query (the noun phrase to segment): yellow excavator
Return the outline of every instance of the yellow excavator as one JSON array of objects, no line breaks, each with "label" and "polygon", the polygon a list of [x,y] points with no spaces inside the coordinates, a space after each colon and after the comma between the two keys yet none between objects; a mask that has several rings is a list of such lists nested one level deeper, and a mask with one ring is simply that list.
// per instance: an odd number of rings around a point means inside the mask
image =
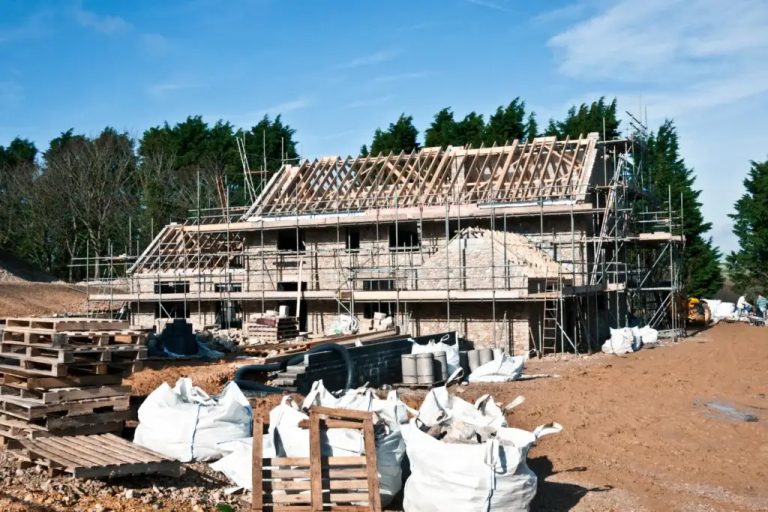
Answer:
[{"label": "yellow excavator", "polygon": [[692,325],[701,325],[705,326],[708,325],[711,319],[711,312],[709,306],[704,301],[694,297],[690,297],[688,300],[688,323]]}]

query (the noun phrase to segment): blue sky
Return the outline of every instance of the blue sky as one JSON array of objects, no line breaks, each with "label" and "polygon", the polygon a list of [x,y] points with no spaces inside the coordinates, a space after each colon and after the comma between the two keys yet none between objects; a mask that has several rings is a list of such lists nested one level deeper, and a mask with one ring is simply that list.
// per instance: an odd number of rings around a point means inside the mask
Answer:
[{"label": "blue sky", "polygon": [[655,127],[667,116],[676,120],[686,163],[696,169],[706,219],[714,223],[712,237],[727,252],[737,247],[727,216],[740,193],[750,160],[768,159],[768,2],[757,0],[592,0],[532,2],[519,0],[365,1],[79,1],[0,0],[0,145],[18,135],[35,141],[39,147],[68,127],[91,135],[109,125],[138,136],[147,127],[201,113],[209,122],[221,118],[248,128],[265,114],[280,114],[297,131],[302,157],[355,153],[377,127],[385,126],[403,112],[410,114],[422,133],[436,111],[449,105],[459,117],[472,110],[488,115],[499,105],[521,96],[543,124],[551,117],[562,118],[569,105],[605,96],[618,98],[621,111],[642,112]]}]

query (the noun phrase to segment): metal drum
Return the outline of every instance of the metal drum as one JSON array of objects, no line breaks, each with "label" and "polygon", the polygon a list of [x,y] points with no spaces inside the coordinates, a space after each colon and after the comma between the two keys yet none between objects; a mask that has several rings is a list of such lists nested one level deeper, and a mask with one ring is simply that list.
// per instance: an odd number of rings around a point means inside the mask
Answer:
[{"label": "metal drum", "polygon": [[436,379],[445,382],[448,378],[449,374],[448,372],[447,357],[445,351],[438,351],[433,353],[435,364],[434,374]]},{"label": "metal drum", "polygon": [[416,354],[416,367],[418,384],[434,384],[434,357],[432,353],[423,353],[421,354]]},{"label": "metal drum", "polygon": [[478,349],[479,357],[479,362],[480,366],[481,366],[493,360],[493,351],[489,348]]},{"label": "metal drum", "polygon": [[480,366],[479,355],[478,350],[471,350],[467,352],[468,364],[470,371],[470,373]]},{"label": "metal drum", "polygon": [[416,356],[413,354],[401,354],[402,380],[402,384],[416,384],[418,383],[416,367]]}]

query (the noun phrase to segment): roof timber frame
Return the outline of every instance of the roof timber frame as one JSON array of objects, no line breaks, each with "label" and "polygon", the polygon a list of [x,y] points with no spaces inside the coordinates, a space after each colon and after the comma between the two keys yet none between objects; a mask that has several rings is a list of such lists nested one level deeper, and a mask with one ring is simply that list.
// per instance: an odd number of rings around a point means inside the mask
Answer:
[{"label": "roof timber frame", "polygon": [[594,163],[598,138],[597,133],[573,140],[568,138],[559,141],[554,137],[540,137],[527,142],[513,141],[510,145],[474,148],[425,148],[414,152],[342,159],[331,157],[302,162],[299,166],[285,165],[274,175],[257,201],[243,218],[359,212],[371,209],[458,204],[480,204],[569,200],[583,201]]}]

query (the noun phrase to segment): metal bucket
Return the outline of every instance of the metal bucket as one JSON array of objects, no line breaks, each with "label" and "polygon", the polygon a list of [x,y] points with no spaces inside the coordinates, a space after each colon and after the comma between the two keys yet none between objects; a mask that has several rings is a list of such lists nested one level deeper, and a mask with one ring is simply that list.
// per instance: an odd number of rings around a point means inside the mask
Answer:
[{"label": "metal bucket", "polygon": [[416,354],[416,361],[417,379],[419,384],[434,384],[434,357],[432,353],[423,353],[421,354]]},{"label": "metal bucket", "polygon": [[448,375],[447,357],[445,351],[438,351],[433,353],[433,355],[435,362],[435,368],[434,373],[436,380],[440,380],[444,382],[448,379],[449,373]]},{"label": "metal bucket", "polygon": [[416,356],[413,354],[401,354],[402,380],[402,384],[416,384],[418,383],[416,367]]},{"label": "metal bucket", "polygon": [[478,349],[479,361],[480,366],[492,361],[493,359],[493,351],[489,348]]}]

